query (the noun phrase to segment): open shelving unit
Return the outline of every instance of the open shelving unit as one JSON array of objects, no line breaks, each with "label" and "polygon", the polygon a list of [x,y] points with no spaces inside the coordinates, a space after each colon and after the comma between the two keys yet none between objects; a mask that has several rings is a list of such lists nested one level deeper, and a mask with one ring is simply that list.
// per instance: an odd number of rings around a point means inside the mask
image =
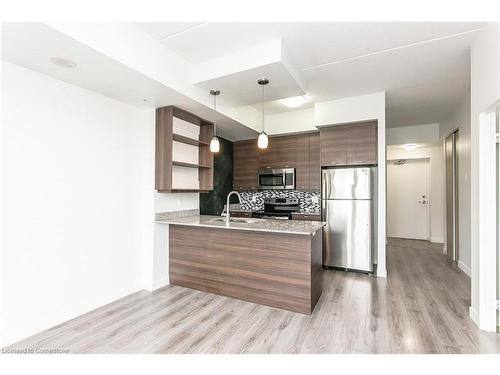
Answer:
[{"label": "open shelving unit", "polygon": [[172,164],[174,166],[179,166],[193,168],[213,168],[210,166],[202,165],[189,163],[176,161],[173,161]]},{"label": "open shelving unit", "polygon": [[174,106],[169,106],[156,109],[156,135],[155,170],[155,187],[158,192],[205,192],[213,190],[213,155],[210,151],[209,146],[214,130],[213,123]]},{"label": "open shelving unit", "polygon": [[173,136],[173,141],[177,141],[183,143],[195,146],[209,146],[209,142],[205,142],[200,140],[198,140],[174,133]]}]

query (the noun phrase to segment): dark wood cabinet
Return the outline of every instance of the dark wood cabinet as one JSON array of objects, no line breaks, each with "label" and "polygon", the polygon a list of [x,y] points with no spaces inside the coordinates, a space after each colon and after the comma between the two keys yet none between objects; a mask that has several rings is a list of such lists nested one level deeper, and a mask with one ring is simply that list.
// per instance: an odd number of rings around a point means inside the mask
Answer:
[{"label": "dark wood cabinet", "polygon": [[246,141],[235,142],[233,146],[233,189],[240,191],[251,191],[257,189],[257,172],[259,168],[259,155],[256,140],[244,140]]},{"label": "dark wood cabinet", "polygon": [[348,127],[347,148],[347,164],[350,165],[377,164],[377,136],[376,132],[377,128],[376,122],[368,122],[370,123],[365,123],[353,125]]},{"label": "dark wood cabinet", "polygon": [[276,153],[276,160],[275,167],[280,168],[296,168],[296,151],[297,153],[296,143],[300,136],[282,136],[270,139],[274,144],[274,153]]},{"label": "dark wood cabinet", "polygon": [[320,137],[318,133],[309,135],[309,189],[315,190],[319,190],[321,186],[321,174],[320,151]]},{"label": "dark wood cabinet", "polygon": [[237,190],[253,190],[257,189],[257,174],[259,169],[276,168],[296,168],[296,189],[301,190],[320,190],[320,138],[318,133],[306,134],[270,137],[268,148],[263,150],[257,148],[257,144],[255,140],[234,142],[234,188]]},{"label": "dark wood cabinet", "polygon": [[321,166],[326,166],[347,165],[347,126],[333,126],[320,129],[320,139],[321,161]]},{"label": "dark wood cabinet", "polygon": [[256,149],[258,160],[258,169],[268,169],[275,168],[277,164],[277,153],[276,149],[275,139],[269,139],[269,143],[267,149],[258,149],[256,140],[254,143],[254,146]]},{"label": "dark wood cabinet", "polygon": [[268,147],[265,149],[258,149],[259,161],[259,169],[268,169],[273,168],[277,169],[282,168],[294,168],[296,164],[296,136],[282,136],[278,137],[270,137]]},{"label": "dark wood cabinet", "polygon": [[322,128],[320,132],[321,162],[321,166],[363,165],[377,163],[377,122],[364,122],[362,123],[344,125],[340,125]]},{"label": "dark wood cabinet", "polygon": [[239,218],[251,218],[252,216],[252,212],[250,211],[231,211],[230,213],[230,217]]},{"label": "dark wood cabinet", "polygon": [[310,189],[310,167],[309,163],[310,159],[310,152],[309,135],[297,137],[296,144],[296,188],[301,190],[306,189]]},{"label": "dark wood cabinet", "polygon": [[296,220],[313,221],[321,221],[321,216],[318,212],[318,214],[312,213],[292,213],[292,220]]}]

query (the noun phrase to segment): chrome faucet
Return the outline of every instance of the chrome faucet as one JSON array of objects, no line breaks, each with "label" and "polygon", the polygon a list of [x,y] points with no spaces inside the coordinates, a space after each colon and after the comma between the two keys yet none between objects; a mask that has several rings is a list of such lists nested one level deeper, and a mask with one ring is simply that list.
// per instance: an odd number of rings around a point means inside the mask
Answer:
[{"label": "chrome faucet", "polygon": [[236,191],[232,191],[228,194],[227,198],[226,211],[226,225],[229,225],[230,221],[230,198],[232,194],[236,194],[238,197],[240,204],[241,202],[241,198],[240,194]]}]

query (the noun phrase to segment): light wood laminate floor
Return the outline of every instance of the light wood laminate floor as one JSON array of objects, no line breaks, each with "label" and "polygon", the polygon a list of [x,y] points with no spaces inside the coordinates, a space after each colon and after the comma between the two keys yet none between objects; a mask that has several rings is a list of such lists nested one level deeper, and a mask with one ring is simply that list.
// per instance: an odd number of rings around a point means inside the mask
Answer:
[{"label": "light wood laminate floor", "polygon": [[12,345],[16,348],[32,347],[69,349],[71,353],[496,353],[500,352],[500,334],[480,332],[467,315],[470,302],[470,282],[466,275],[443,255],[441,247],[421,241],[390,239],[388,247],[388,279],[383,279],[362,274],[328,270],[324,272],[324,287],[323,294],[313,314],[308,316],[175,286],[168,286],[154,292],[141,291]]}]

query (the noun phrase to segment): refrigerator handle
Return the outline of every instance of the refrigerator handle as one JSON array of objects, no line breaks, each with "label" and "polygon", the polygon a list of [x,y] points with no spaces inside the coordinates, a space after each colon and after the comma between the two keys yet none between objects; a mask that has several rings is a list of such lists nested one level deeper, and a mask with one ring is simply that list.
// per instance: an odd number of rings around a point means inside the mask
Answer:
[{"label": "refrigerator handle", "polygon": [[330,178],[329,174],[326,171],[322,171],[322,197],[320,197],[324,200],[329,198],[330,196],[330,189],[329,182]]},{"label": "refrigerator handle", "polygon": [[326,221],[327,215],[327,200],[325,199],[323,199],[321,200],[322,204],[322,208],[321,212],[322,216],[322,221]]}]

